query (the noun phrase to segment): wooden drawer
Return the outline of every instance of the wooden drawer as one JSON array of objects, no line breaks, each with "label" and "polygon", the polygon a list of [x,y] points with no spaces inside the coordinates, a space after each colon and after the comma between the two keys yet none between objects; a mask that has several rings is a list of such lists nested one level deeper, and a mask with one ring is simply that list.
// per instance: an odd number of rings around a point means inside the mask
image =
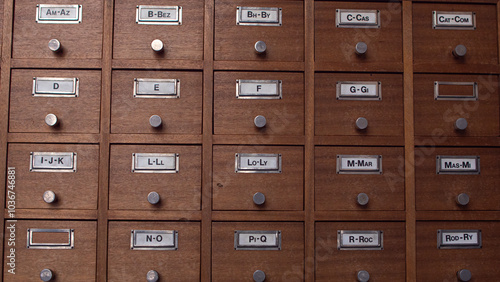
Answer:
[{"label": "wooden drawer", "polygon": [[[465,269],[470,271],[472,278],[470,281],[493,281],[498,280],[498,255],[500,251],[500,222],[480,221],[457,221],[453,222],[437,221],[431,221],[429,222],[417,222],[416,229],[416,237],[417,281],[460,281],[457,276],[457,272]],[[436,238],[438,230],[481,230],[482,248],[460,249],[438,249]]]},{"label": "wooden drawer", "polygon": [[[44,2],[29,0],[15,0],[12,54],[12,58],[67,58],[76,59],[101,58],[102,54],[103,20],[103,0],[94,0],[82,2],[66,0],[56,0]],[[59,21],[55,23],[46,23],[47,17],[42,15],[42,21],[36,22],[37,10],[37,4],[43,5],[47,4],[52,5],[81,5],[79,10],[75,7],[71,9],[65,8],[55,7],[51,9],[49,7],[41,9],[42,14],[52,13],[57,12],[60,19],[62,10],[68,16],[63,16],[64,19],[72,18],[79,11],[81,10],[80,23],[67,24],[68,21]],[[56,39],[60,42],[60,50],[56,52],[49,50],[49,40]]]},{"label": "wooden drawer", "polygon": [[[404,210],[404,148],[396,147],[315,147],[315,202],[316,210]],[[377,171],[381,168],[381,172]]]},{"label": "wooden drawer", "polygon": [[[134,210],[199,210],[201,193],[201,146],[174,146],[152,145],[112,145],[110,155],[109,209]],[[159,194],[159,202],[155,204],[149,203],[148,196],[152,191]],[[176,163],[177,167],[169,165]]]},{"label": "wooden drawer", "polygon": [[[303,148],[296,146],[213,146],[213,210],[303,210]],[[282,167],[278,169],[278,165],[272,166],[280,161]],[[266,200],[261,204],[263,195]],[[236,171],[240,163],[244,164]]]},{"label": "wooden drawer", "polygon": [[[499,136],[499,113],[498,76],[468,75],[448,75],[426,74],[416,74],[414,77],[414,94],[415,136],[449,136],[453,137],[480,136]],[[463,131],[454,127],[457,125],[463,125],[463,118],[467,121],[466,127]],[[474,83],[477,83],[477,99],[472,97],[474,93]],[[436,83],[439,83],[439,96],[436,100]],[[450,84],[468,84],[466,85],[446,85],[446,83]]]},{"label": "wooden drawer", "polygon": [[[148,71],[113,71],[113,83],[111,113],[111,133],[155,133],[178,134],[201,134],[202,108],[202,76],[201,72],[176,72],[164,71],[160,72]],[[178,80],[177,90],[179,94],[178,98],[173,97],[167,98],[155,96],[155,98],[140,96],[134,97],[134,92],[135,79],[171,79]],[[154,127],[150,125],[149,120],[152,115],[160,116],[163,124],[159,127]]]},{"label": "wooden drawer", "polygon": [[[90,133],[99,133],[101,85],[101,71],[75,70],[32,70],[16,69],[12,71],[11,82],[10,109],[9,132],[15,132]],[[57,124],[53,125],[46,119],[51,113],[57,117]],[[65,94],[65,93],[73,92],[77,94]],[[64,77],[63,81],[57,80]],[[36,94],[33,92],[41,92]]]},{"label": "wooden drawer", "polygon": [[[315,78],[315,135],[344,135],[367,136],[402,136],[404,131],[403,118],[403,86],[402,75],[398,74],[351,74],[329,73],[316,73]],[[359,123],[364,119],[368,122],[366,127]]]},{"label": "wooden drawer", "polygon": [[[21,209],[97,209],[98,176],[99,150],[98,145],[66,144],[8,144],[8,167],[16,167],[16,208]],[[51,203],[51,193],[45,191],[52,191],[55,195],[55,199]],[[50,152],[57,152],[56,156],[50,156]],[[77,171],[67,169],[72,166]],[[68,156],[60,156],[63,152]]]},{"label": "wooden drawer", "polygon": [[[416,148],[416,166],[415,170],[416,186],[416,206],[418,210],[499,210],[500,196],[497,191],[500,184],[500,150],[496,148],[426,148]],[[479,158],[476,164],[476,156]]]},{"label": "wooden drawer", "polygon": [[[282,1],[254,0],[250,1],[246,0],[229,1],[227,0],[215,0],[215,37],[214,46],[215,50],[214,57],[215,60],[224,60],[247,61],[251,60],[266,61],[304,61],[304,8],[303,1],[288,0]],[[253,25],[237,24],[237,19],[238,7],[253,7],[252,10],[241,9],[242,12],[255,12],[255,14],[262,14],[261,8],[280,8],[282,18],[281,25],[277,24],[273,26],[259,26]],[[263,41],[267,47],[264,53],[260,54],[256,52],[255,45],[259,41]],[[268,12],[275,14],[280,12]],[[247,19],[241,18],[246,21]]]},{"label": "wooden drawer", "polygon": [[[254,281],[254,275],[260,275],[265,274],[265,281],[302,281],[304,268],[304,228],[303,223],[298,222],[294,223],[286,222],[214,222],[212,225],[212,281]],[[235,237],[238,231],[248,232],[246,239],[250,240],[250,234],[260,234],[264,231],[273,232],[280,231],[281,235],[280,249],[262,250],[235,249]],[[269,239],[272,235],[264,235]],[[256,271],[263,271],[259,273],[255,274]],[[246,241],[247,245],[253,245]]]},{"label": "wooden drawer", "polygon": [[[414,3],[413,8],[413,55],[415,68],[427,71],[464,72],[477,72],[482,73],[492,68],[495,72],[498,62],[497,21],[496,5],[480,4],[482,5],[470,4],[428,3]],[[469,27],[472,23],[470,12],[475,13],[476,29],[470,28],[466,25],[461,28],[433,28],[433,11],[440,12],[454,12],[450,14],[436,13],[438,25],[455,16],[469,19]],[[452,53],[458,44],[466,47],[465,57],[457,57]],[[495,65],[491,68],[486,68],[480,65]],[[460,14],[464,12],[470,13],[467,17]],[[456,24],[455,20],[449,20],[449,24]]]},{"label": "wooden drawer", "polygon": [[[246,134],[269,135],[304,135],[304,82],[302,73],[281,73],[259,72],[215,72],[214,79],[214,134]],[[265,127],[258,127],[254,119],[258,116],[263,116],[265,120]],[[266,91],[265,93],[281,93],[281,99],[276,96],[260,96],[259,91]],[[235,84],[237,85],[236,89],[242,88],[241,94],[248,93],[253,96],[237,95],[239,90],[235,90]],[[268,91],[266,87],[273,87],[273,91]],[[265,89],[256,89],[260,86]],[[244,80],[257,80],[252,82]],[[252,89],[246,91],[247,87]]]},{"label": "wooden drawer", "polygon": [[[315,277],[316,281],[368,281],[366,280],[356,280],[360,271],[366,271],[369,275],[369,281],[405,281],[405,224],[401,222],[316,222],[315,255],[316,264],[315,271]],[[342,249],[338,249],[340,240],[339,236],[348,238],[358,244],[357,248],[368,248],[364,250],[360,250],[355,248],[351,249],[344,247],[353,247],[352,244],[342,244]],[[376,248],[371,248],[377,241],[377,236],[381,241],[382,249]],[[369,234],[373,231],[381,231],[381,235]],[[359,243],[359,239],[364,236],[366,243]],[[341,235],[337,232],[343,231]]]},{"label": "wooden drawer", "polygon": [[[4,248],[5,258],[4,281],[41,281],[41,271],[48,268],[52,273],[52,281],[72,281],[79,282],[96,281],[96,230],[97,226],[96,222],[91,221],[17,220],[17,222],[6,222]],[[8,265],[12,260],[9,256],[14,256],[15,269]],[[59,249],[53,247],[43,248],[49,243],[56,244]],[[31,233],[32,244],[27,248],[30,241],[26,236]],[[8,240],[14,236],[15,241]],[[15,271],[14,275],[8,270]]]},{"label": "wooden drawer", "polygon": [[[147,59],[156,60],[160,59],[175,60],[203,60],[203,43],[204,1],[199,0],[175,1],[166,1],[154,0],[142,2],[124,0],[115,2],[114,11],[114,25],[113,58],[120,59]],[[158,12],[164,13],[168,13],[170,18],[175,19],[181,19],[181,24],[177,21],[171,21],[170,24],[160,24],[165,22],[144,22],[136,23],[137,6],[153,6],[149,8],[145,7],[144,12],[152,12],[152,19],[167,19],[166,16],[161,17],[157,16]],[[163,51],[153,51],[151,43],[157,39],[161,40],[163,44]],[[172,10],[159,10],[152,8],[155,7],[180,7],[178,11]],[[174,16],[178,13],[179,17]]]},{"label": "wooden drawer", "polygon": [[[393,2],[389,3],[345,2],[315,1],[315,59],[316,63],[330,62],[340,66],[341,70],[348,71],[393,69],[402,65],[402,27],[401,4]],[[365,53],[357,53],[357,46],[359,42],[364,42],[367,48]]]},{"label": "wooden drawer", "polygon": [[[152,269],[158,273],[159,281],[167,280],[182,281],[200,281],[200,222],[110,222],[108,237],[108,281],[144,281],[148,272]],[[174,234],[168,234],[168,231],[177,231],[176,244],[170,241]],[[136,241],[135,247],[131,249],[132,238]],[[148,249],[145,245],[151,245],[159,249]],[[178,248],[169,248],[168,245],[176,245]],[[166,234],[159,234],[166,230]]]}]

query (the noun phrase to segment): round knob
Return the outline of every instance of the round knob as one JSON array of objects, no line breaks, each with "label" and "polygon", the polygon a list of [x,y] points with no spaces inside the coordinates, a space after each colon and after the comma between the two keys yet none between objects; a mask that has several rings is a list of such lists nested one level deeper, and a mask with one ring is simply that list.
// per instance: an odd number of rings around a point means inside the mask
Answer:
[{"label": "round knob", "polygon": [[160,52],[163,51],[164,45],[162,41],[158,39],[154,39],[156,40],[153,40],[151,44],[151,48],[156,52]]},{"label": "round knob", "polygon": [[259,192],[258,192],[253,195],[253,200],[256,205],[262,205],[264,204],[266,199],[265,200],[265,195],[263,193]]},{"label": "round knob", "polygon": [[155,205],[159,203],[160,201],[160,195],[156,192],[150,192],[147,197],[148,202],[153,205]]},{"label": "round knob", "polygon": [[360,270],[362,271],[358,271],[357,276],[357,281],[362,282],[368,282],[370,278],[369,272],[364,270]]},{"label": "round knob", "polygon": [[59,121],[56,115],[51,113],[49,114],[47,114],[45,118],[45,123],[49,126],[54,127],[58,125]]},{"label": "round knob", "polygon": [[46,203],[50,204],[55,202],[56,200],[56,194],[52,191],[48,190],[43,193],[43,199]]},{"label": "round knob", "polygon": [[364,42],[358,42],[355,47],[355,51],[357,55],[364,55],[367,51],[367,44]]},{"label": "round knob", "polygon": [[365,193],[359,193],[357,196],[357,203],[362,206],[364,206],[368,204],[369,200],[369,196]]},{"label": "round knob", "polygon": [[152,115],[149,120],[150,125],[155,128],[157,128],[161,126],[162,124],[162,120],[160,116],[156,115]]},{"label": "round knob", "polygon": [[267,46],[265,42],[261,41],[257,41],[254,46],[256,53],[261,54],[265,53],[267,48]]},{"label": "round knob", "polygon": [[367,119],[363,117],[359,117],[358,119],[357,117],[355,124],[356,122],[356,128],[360,130],[365,130],[367,128],[368,124],[368,123]]},{"label": "round knob", "polygon": [[43,269],[40,273],[40,279],[43,281],[51,281],[53,277],[53,274],[51,270],[49,269]]},{"label": "round knob", "polygon": [[148,282],[154,282],[158,281],[159,277],[159,276],[158,272],[154,270],[149,270],[151,271],[148,271],[146,278]]},{"label": "round knob", "polygon": [[51,51],[56,52],[60,51],[61,49],[61,44],[59,40],[57,39],[51,39],[48,43],[48,47]]},{"label": "round knob", "polygon": [[469,198],[468,194],[464,193],[462,193],[458,195],[456,200],[458,204],[462,206],[466,206],[469,202],[470,198]]},{"label": "round knob", "polygon": [[472,276],[472,272],[467,269],[462,269],[457,272],[457,277],[459,280],[460,281],[466,282],[471,280]]},{"label": "round knob", "polygon": [[456,130],[460,130],[462,131],[466,129],[468,125],[468,123],[466,119],[464,118],[458,118],[455,122],[454,126]]},{"label": "round knob", "polygon": [[460,58],[465,56],[467,51],[467,49],[464,45],[460,44],[456,46],[452,52],[455,57]]},{"label": "round knob", "polygon": [[267,122],[265,117],[261,115],[259,115],[254,118],[254,123],[257,128],[261,128],[265,127]]},{"label": "round knob", "polygon": [[266,276],[264,271],[260,270],[256,270],[253,274],[253,278],[255,282],[261,282],[265,281]]}]

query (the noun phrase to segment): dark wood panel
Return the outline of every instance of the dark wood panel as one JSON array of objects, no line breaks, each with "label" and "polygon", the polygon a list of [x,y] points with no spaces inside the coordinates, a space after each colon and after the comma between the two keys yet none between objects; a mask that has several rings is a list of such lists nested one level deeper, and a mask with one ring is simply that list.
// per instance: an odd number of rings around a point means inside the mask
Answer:
[{"label": "dark wood panel", "polygon": [[[286,1],[273,2],[268,0],[255,0],[251,1],[245,0],[230,1],[226,0],[215,0],[215,21],[214,56],[215,60],[231,60],[250,61],[254,60],[263,61],[295,61],[304,62],[304,14],[303,1],[286,0]],[[238,6],[249,7],[273,7],[282,8],[282,26],[245,26],[236,24],[236,12]],[[256,41],[264,41],[267,46],[266,54],[257,54],[254,48]]]},{"label": "dark wood panel", "polygon": [[[113,71],[113,80],[111,114],[111,133],[130,133],[134,134],[138,133],[142,134],[146,133],[165,134],[201,134],[202,120],[202,76],[201,72],[136,71]],[[134,87],[134,78],[163,79],[180,79],[180,98],[137,98],[133,97]],[[158,128],[152,127],[149,123],[149,118],[153,115],[159,115],[162,119],[162,126]]]},{"label": "dark wood panel", "polygon": [[202,144],[202,136],[198,135],[169,135],[147,134],[110,134],[110,143],[115,144],[137,143],[148,144]]},{"label": "dark wood panel", "polygon": [[344,145],[348,144],[350,146],[404,146],[405,140],[403,136],[396,137],[386,136],[315,136],[314,141],[316,145]]},{"label": "dark wood panel", "polygon": [[[401,4],[393,2],[389,4],[385,3],[379,3],[365,2],[361,3],[349,2],[339,2],[315,1],[315,61],[320,62],[325,61],[335,63],[342,71],[354,71],[367,70],[371,71],[379,69],[379,63],[386,66],[389,69],[396,69],[401,67],[402,59],[402,27]],[[344,28],[336,27],[336,9],[348,9],[379,10],[380,14],[381,28]],[[367,44],[367,52],[363,55],[356,55],[355,48],[358,42],[363,42]]]},{"label": "dark wood panel", "polygon": [[304,221],[304,211],[275,211],[271,213],[267,212],[263,213],[259,211],[213,211],[212,216],[212,221],[284,221],[282,220],[291,221]]},{"label": "dark wood panel", "polygon": [[278,136],[276,135],[264,137],[257,135],[213,135],[213,143],[219,145],[234,145],[238,144],[243,145],[249,144],[250,145],[304,145],[304,136]]},{"label": "dark wood panel", "polygon": [[[303,223],[275,222],[256,222],[252,223],[230,222],[216,222],[212,224],[212,281],[253,281],[253,273],[257,270],[265,271],[266,277],[265,281],[299,281],[303,280],[304,265],[304,228]],[[268,250],[264,251],[246,250],[235,250],[234,245],[234,235],[236,230],[280,230],[282,235],[281,250]]]},{"label": "dark wood panel", "polygon": [[[403,136],[404,131],[403,122],[403,84],[402,75],[396,74],[348,74],[316,73],[315,78],[315,135],[322,135],[374,136]],[[381,100],[340,100],[336,98],[337,94],[336,86],[340,82],[381,82],[380,91]],[[356,129],[356,120],[361,117],[367,118],[368,123],[368,127],[363,130]]]},{"label": "dark wood panel", "polygon": [[[439,221],[423,222],[419,221],[417,225],[416,235],[417,241],[416,251],[417,255],[417,281],[457,281],[457,271],[464,269],[470,270],[472,274],[472,281],[494,281],[497,279],[499,258],[498,254],[500,249],[500,236],[498,232],[500,229],[500,222],[495,222],[481,221],[449,222]],[[478,229],[482,231],[482,248],[478,249],[438,249],[436,238],[438,229],[452,229],[457,230]]]},{"label": "dark wood panel", "polygon": [[[153,211],[168,210],[200,210],[201,170],[201,148],[198,146],[169,146],[147,145],[142,146],[138,145],[112,145],[110,155],[109,209],[114,210],[149,210]],[[132,157],[132,153],[174,153],[179,154],[179,173],[135,173],[131,171]],[[160,195],[160,202],[155,205],[150,204],[147,200],[148,194],[154,191]]]},{"label": "dark wood panel", "polygon": [[[296,146],[227,146],[222,145],[213,147],[213,210],[220,210],[303,210],[303,195],[304,191],[303,170],[303,148]],[[282,154],[282,173],[235,173],[235,153]],[[253,203],[253,195],[258,192],[263,193],[266,198],[264,204],[259,206]]]},{"label": "dark wood panel", "polygon": [[455,211],[451,212],[447,211],[416,211],[417,216],[417,220],[444,220],[455,221],[459,220],[472,221],[482,221],[493,220],[500,221],[500,211],[476,211],[467,210],[463,211]]},{"label": "dark wood panel", "polygon": [[262,61],[236,61],[217,61],[213,62],[215,70],[235,70],[252,71],[256,70],[265,71],[304,71],[304,62],[284,62]]},{"label": "dark wood panel", "polygon": [[34,68],[38,68],[43,69],[43,68],[66,69],[72,68],[91,69],[99,69],[102,67],[102,63],[101,59],[86,59],[84,60],[80,59],[66,58],[63,60],[60,59],[56,60],[49,58],[37,58],[31,59],[17,58],[13,58],[10,65],[14,69],[20,68],[21,69]]},{"label": "dark wood panel", "polygon": [[[404,210],[404,165],[403,148],[397,148],[375,147],[370,148],[362,147],[317,147],[315,151],[315,186],[316,210],[365,210],[369,211],[380,210]],[[382,174],[340,174],[336,173],[337,168],[337,155],[382,155],[381,165],[383,172]],[[370,200],[366,206],[360,206],[356,200],[359,193],[366,193]]]},{"label": "dark wood panel", "polygon": [[60,133],[54,132],[56,133],[12,133],[6,134],[9,143],[30,143],[34,142],[41,143],[54,143],[58,142],[67,143],[98,143],[100,139],[100,134],[80,134],[64,133]]},{"label": "dark wood panel", "polygon": [[129,59],[113,59],[112,62],[112,68],[115,69],[168,69],[191,70],[198,70],[202,69],[203,65],[203,61],[199,60],[151,60]]},{"label": "dark wood panel", "polygon": [[[214,77],[214,134],[254,134],[272,139],[271,135],[304,135],[304,82],[302,73],[279,73],[257,72],[252,73],[246,72],[215,72]],[[282,80],[282,99],[238,99],[236,96],[235,85],[237,79],[248,80]],[[266,119],[266,125],[262,128],[257,128],[254,123],[254,118],[258,115],[263,115]]]},{"label": "dark wood panel", "polygon": [[[99,133],[101,81],[101,74],[99,71],[59,70],[13,70],[11,78],[10,108],[9,127],[9,132],[35,132],[58,133]],[[34,77],[65,78],[78,78],[79,89],[78,97],[43,97],[33,96],[33,81]],[[58,121],[58,125],[51,127],[45,123],[45,116],[48,114],[56,114]]]},{"label": "dark wood panel", "polygon": [[405,221],[406,215],[405,211],[367,211],[362,210],[358,211],[315,211],[314,216],[316,221]]},{"label": "dark wood panel", "polygon": [[110,220],[155,220],[163,221],[167,220],[174,221],[202,221],[202,216],[200,211],[163,211],[159,212],[152,210],[153,211],[127,210],[108,210],[107,213],[107,218]]},{"label": "dark wood panel", "polygon": [[[109,223],[108,239],[109,237],[108,250],[108,272],[107,281],[138,281],[145,280],[146,274],[151,270],[157,271],[160,280],[191,281],[199,281],[200,273],[200,222],[194,222],[116,222],[113,221]],[[178,249],[170,251],[148,250],[131,250],[131,230],[174,230],[178,232]]]},{"label": "dark wood panel", "polygon": [[[405,224],[401,222],[322,222],[316,223],[315,256],[316,268],[316,281],[350,281],[357,277],[358,271],[363,270],[367,271],[370,276],[370,281],[405,281]],[[379,230],[383,231],[383,250],[337,250],[337,230]]]},{"label": "dark wood panel", "polygon": [[[156,60],[203,60],[203,6],[204,2],[201,0],[187,0],[180,3],[173,1],[150,0],[146,3],[139,3],[135,1],[127,0],[116,1],[114,12],[114,27],[113,58],[118,59],[148,59],[150,65],[157,65]],[[173,6],[182,5],[182,25],[156,25],[140,24],[136,23],[136,8],[138,4],[146,5]],[[163,52],[155,52],[151,47],[151,42],[157,38],[163,42],[164,48]]]},{"label": "dark wood panel", "polygon": [[[83,210],[61,209],[15,209],[15,213],[14,215],[16,219],[61,219],[84,220],[97,220],[97,210]],[[6,209],[4,214],[5,218],[11,218],[11,216],[7,209]]]}]

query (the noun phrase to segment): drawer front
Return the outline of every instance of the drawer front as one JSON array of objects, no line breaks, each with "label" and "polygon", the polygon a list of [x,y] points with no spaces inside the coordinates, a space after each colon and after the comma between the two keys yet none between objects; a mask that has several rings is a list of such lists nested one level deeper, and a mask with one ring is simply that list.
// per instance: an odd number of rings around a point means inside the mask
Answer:
[{"label": "drawer front", "polygon": [[[304,228],[303,223],[275,222],[253,222],[249,223],[235,222],[214,222],[212,225],[212,281],[254,281],[254,276],[261,277],[263,272],[265,276],[265,281],[299,281],[303,280],[304,262]],[[235,249],[235,233],[241,231],[248,232],[246,239],[250,239],[251,235],[260,235],[264,231],[269,233],[279,231],[281,232],[281,246],[280,250],[257,250]]]},{"label": "drawer front", "polygon": [[[16,69],[12,71],[11,83],[9,128],[10,132],[89,133],[99,133],[101,81],[101,73],[97,71],[75,70],[24,70]],[[54,115],[57,121],[54,125]]]},{"label": "drawer front", "polygon": [[404,148],[394,147],[390,148],[382,147],[373,148],[361,147],[315,147],[315,199],[316,210],[404,210]]},{"label": "drawer front", "polygon": [[[236,1],[218,0],[215,3],[215,37],[214,46],[215,50],[214,57],[215,60],[224,60],[247,61],[251,60],[264,61],[304,61],[304,10],[303,1],[290,0],[274,2],[265,0],[251,1],[240,0]],[[281,11],[281,25],[277,24],[273,25],[248,25],[244,23],[253,21],[252,17],[245,17],[244,15],[249,13],[256,14],[262,14],[262,8],[272,8],[273,19],[279,18],[279,14]],[[260,51],[265,50],[261,53],[258,53],[255,45],[259,41],[265,42],[266,49],[257,49]],[[238,6],[243,14],[243,21],[237,25],[237,20]]]},{"label": "drawer front", "polygon": [[[303,148],[295,146],[214,146],[213,151],[213,210],[303,210]],[[277,158],[280,158],[281,170],[268,172],[262,170],[258,171],[258,167],[265,169],[270,166],[272,162],[276,162]],[[248,170],[240,170],[236,173],[236,166],[240,161]]]},{"label": "drawer front", "polygon": [[[110,166],[109,209],[129,210],[199,210],[201,193],[201,146],[126,145],[111,145]],[[168,170],[170,162],[176,162],[178,168]],[[157,201],[156,192],[159,197],[159,201],[155,203],[155,197]]]},{"label": "drawer front", "polygon": [[[16,199],[16,208],[23,209],[97,209],[98,177],[99,149],[97,145],[53,144],[8,144],[8,167],[16,167],[16,183],[15,187]],[[77,171],[63,169],[72,165]]]},{"label": "drawer front", "polygon": [[497,191],[500,184],[500,150],[496,148],[441,148],[417,148],[415,157],[416,163],[416,206],[418,210],[499,210],[498,202],[500,201],[500,196]]},{"label": "drawer front", "polygon": [[[472,276],[471,281],[494,281],[498,279],[498,254],[500,250],[500,236],[498,230],[500,230],[500,223],[487,221],[467,221],[445,222],[432,221],[430,222],[417,222],[416,231],[417,281],[458,281],[457,272],[463,275],[467,272],[463,270],[468,270]],[[458,237],[463,237],[460,232],[464,230],[471,231],[481,231],[482,248],[437,248],[437,235],[438,230],[444,231],[459,230]]]},{"label": "drawer front", "polygon": [[[432,64],[428,71],[436,70],[453,71],[463,72],[468,71],[480,72],[485,70],[479,65],[487,64],[498,65],[497,19],[496,6],[491,5],[432,3],[416,3],[413,6],[413,52],[415,65],[428,64]],[[459,22],[449,19],[457,16],[461,18],[467,18],[469,25],[472,25],[471,13],[475,13],[475,29],[468,28]],[[443,23],[447,24],[456,25],[454,27],[442,28],[433,28],[433,23],[434,11],[439,12],[453,12],[449,15],[441,13],[435,15],[438,17],[438,26]],[[467,49],[463,57],[454,55],[453,52],[458,45],[463,45]],[[469,13],[467,17],[465,13]]]},{"label": "drawer front", "polygon": [[[96,232],[97,224],[91,221],[61,221],[17,220],[17,222],[6,222],[4,249],[5,256],[4,281],[41,281],[41,271],[47,269],[52,272],[53,281],[76,281],[81,282],[92,281],[96,280],[96,246],[97,236]],[[27,249],[29,237],[33,244]],[[42,245],[55,244],[48,249]],[[14,236],[15,241],[8,240]],[[13,262],[12,266],[7,264]]]},{"label": "drawer front", "polygon": [[[110,222],[108,237],[108,281],[144,281],[148,272],[152,270],[157,272],[160,281],[164,280],[185,281],[200,281],[200,222]],[[170,245],[173,236],[177,236],[176,240],[177,250],[161,249],[161,246]],[[135,248],[131,249],[132,237],[136,240]],[[145,245],[152,245],[151,249],[140,249]],[[152,249],[159,246],[160,249]]]},{"label": "drawer front", "polygon": [[[203,60],[203,40],[204,2],[199,0],[177,1],[163,1],[157,0],[141,2],[126,0],[116,2],[114,8],[114,28],[113,57],[117,59],[144,59],[157,60],[161,59],[174,60]],[[137,6],[141,6],[141,14],[145,13],[145,21],[136,21],[137,10]],[[154,40],[161,40],[163,48],[157,51],[152,48],[152,44]],[[170,18],[173,21],[166,21]]]},{"label": "drawer front", "polygon": [[453,137],[478,136],[499,136],[499,113],[498,76],[466,75],[415,74],[414,79],[414,100],[415,122],[415,136],[449,136]]},{"label": "drawer front", "polygon": [[[201,72],[173,72],[165,71],[161,72],[133,71],[113,71],[113,83],[111,113],[111,133],[155,133],[178,134],[201,134],[202,106],[202,76]],[[179,97],[165,96],[154,96],[154,82],[150,82],[149,87],[147,85],[145,93],[153,94],[134,97],[135,92],[134,87],[136,83],[135,79],[164,80],[178,80],[176,85]],[[161,125],[155,128],[150,122],[152,116],[157,116],[161,118]]]},{"label": "drawer front", "polygon": [[[356,70],[368,68],[375,70],[390,64],[402,65],[402,28],[401,3],[395,3],[339,2],[315,1],[315,62],[333,62],[341,64],[343,70]],[[361,48],[360,42],[366,43],[365,49]],[[379,26],[373,25],[378,22]],[[356,25],[350,24],[354,21]]]},{"label": "drawer front", "polygon": [[[355,278],[368,273],[370,281],[405,281],[405,224],[401,222],[316,222],[315,255],[315,262],[316,260],[315,275],[316,281],[359,281]],[[355,243],[360,245],[373,245],[378,240],[383,246],[382,250],[376,248],[359,250],[357,249],[338,249],[339,245],[338,240],[339,235],[346,239],[356,241]],[[373,231],[381,231],[380,235],[373,237]],[[365,243],[359,243],[360,239]],[[373,242],[369,242],[370,238]],[[339,231],[344,231],[339,234]]]},{"label": "drawer front", "polygon": [[[387,136],[402,136],[404,131],[403,116],[403,85],[402,76],[398,74],[351,74],[329,73],[316,73],[315,78],[315,135],[324,135]],[[366,120],[367,124],[361,122]]]},{"label": "drawer front", "polygon": [[[46,59],[50,58],[54,59],[63,58],[74,59],[101,58],[102,54],[103,20],[103,1],[99,0],[95,0],[78,2],[66,0],[59,0],[43,2],[30,0],[16,0],[15,3],[14,31],[13,36],[12,54],[13,58],[41,58]],[[48,42],[54,39],[59,42],[59,49],[53,52],[49,47],[55,48],[57,45],[56,41]],[[40,21],[36,22],[38,4],[40,4]],[[79,19],[75,21],[68,21],[69,18]],[[68,5],[73,7],[69,9],[63,7]],[[52,22],[54,23],[47,23],[47,19]],[[57,16],[52,14],[57,12]],[[63,17],[61,13],[66,14]],[[77,15],[81,11],[81,15]]]},{"label": "drawer front", "polygon": [[[214,134],[245,134],[268,135],[304,135],[304,87],[303,74],[296,73],[242,72],[216,72],[214,76]],[[265,118],[264,126],[257,121],[256,116],[261,116]],[[251,94],[247,96],[239,95],[240,89],[242,94]],[[259,95],[263,92],[273,95]],[[267,90],[270,86],[274,90]],[[281,93],[281,97],[276,96]]]}]

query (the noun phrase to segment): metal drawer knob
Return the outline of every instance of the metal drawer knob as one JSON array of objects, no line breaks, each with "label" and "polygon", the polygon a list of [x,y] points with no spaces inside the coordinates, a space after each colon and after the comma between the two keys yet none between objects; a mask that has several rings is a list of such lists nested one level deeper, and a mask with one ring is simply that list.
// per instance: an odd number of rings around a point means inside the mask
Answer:
[{"label": "metal drawer knob", "polygon": [[51,270],[49,269],[43,269],[40,273],[40,279],[43,281],[51,281],[53,278],[53,274]]},{"label": "metal drawer knob", "polygon": [[159,280],[159,276],[158,272],[154,270],[150,270],[150,272],[149,270],[146,276],[146,280],[149,282],[155,282]]},{"label": "metal drawer knob", "polygon": [[265,281],[266,276],[264,271],[260,270],[256,270],[253,274],[253,278],[255,282],[261,282]]},{"label": "metal drawer knob", "polygon": [[57,39],[51,39],[48,43],[48,47],[51,51],[56,52],[60,51],[61,49],[61,44],[59,40]]},{"label": "metal drawer knob", "polygon": [[49,126],[54,127],[58,125],[59,123],[59,121],[56,115],[51,113],[49,114],[47,114],[45,118],[45,123]]},{"label": "metal drawer knob", "polygon": [[369,200],[369,196],[365,193],[359,193],[357,196],[357,203],[362,206],[364,206],[368,204]]},{"label": "metal drawer knob", "polygon": [[156,192],[150,192],[147,197],[148,202],[153,205],[155,205],[159,203],[160,201],[160,195]]},{"label": "metal drawer knob", "polygon": [[357,276],[357,281],[362,282],[368,282],[370,278],[369,272],[364,270],[360,270],[362,271],[358,271]]},{"label": "metal drawer knob", "polygon": [[467,269],[462,269],[457,272],[457,277],[459,281],[465,282],[470,281],[472,277],[472,272]]},{"label": "metal drawer knob", "polygon": [[261,41],[257,41],[254,46],[255,50],[257,54],[264,54],[266,51],[267,50],[267,46],[265,42]]},{"label": "metal drawer knob", "polygon": [[53,191],[49,190],[43,193],[43,199],[46,203],[50,204],[55,202],[56,200],[56,195]]},{"label": "metal drawer knob", "polygon": [[262,205],[264,204],[266,199],[264,194],[260,192],[258,192],[253,195],[253,200],[256,205]]},{"label": "metal drawer knob", "polygon": [[355,47],[355,51],[357,55],[364,55],[367,51],[367,44],[364,42],[358,42]]},{"label": "metal drawer knob", "polygon": [[467,48],[464,45],[460,44],[456,46],[452,52],[453,54],[456,58],[460,58],[465,56],[467,52]]},{"label": "metal drawer knob", "polygon": [[368,123],[367,119],[363,117],[359,117],[358,119],[357,117],[355,124],[356,122],[356,128],[360,130],[365,130],[367,128],[368,124]]},{"label": "metal drawer knob", "polygon": [[456,130],[460,130],[462,131],[466,129],[468,125],[468,123],[466,119],[464,118],[458,118],[455,122],[454,126]]},{"label": "metal drawer knob", "polygon": [[261,115],[259,115],[254,118],[254,123],[257,128],[261,128],[265,127],[267,122],[265,117]]},{"label": "metal drawer knob", "polygon": [[160,52],[163,51],[164,47],[164,45],[162,41],[158,39],[154,39],[156,40],[153,40],[151,44],[151,48],[156,52]]},{"label": "metal drawer knob", "polygon": [[462,193],[458,195],[456,199],[457,203],[458,204],[462,206],[466,206],[469,202],[470,198],[469,198],[468,194],[464,193]]},{"label": "metal drawer knob", "polygon": [[150,125],[155,128],[161,127],[162,123],[162,120],[160,116],[156,115],[152,115],[149,120]]}]

